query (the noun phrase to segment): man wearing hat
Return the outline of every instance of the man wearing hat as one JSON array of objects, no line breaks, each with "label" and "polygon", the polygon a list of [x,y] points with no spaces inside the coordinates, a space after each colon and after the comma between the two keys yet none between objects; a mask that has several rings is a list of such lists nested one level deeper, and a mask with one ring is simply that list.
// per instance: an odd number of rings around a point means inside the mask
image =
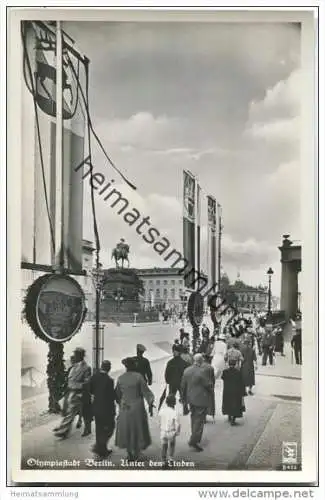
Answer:
[{"label": "man wearing hat", "polygon": [[189,365],[186,361],[182,359],[181,355],[182,351],[182,346],[175,344],[173,347],[173,358],[168,361],[166,366],[165,373],[165,379],[166,383],[169,387],[169,394],[172,394],[176,396],[177,391],[180,393],[181,382],[184,371]]},{"label": "man wearing hat", "polygon": [[136,371],[141,374],[149,386],[152,384],[152,373],[150,363],[148,359],[143,356],[143,354],[146,350],[145,346],[141,344],[137,344],[137,354],[134,358],[136,365]]},{"label": "man wearing hat", "polygon": [[75,363],[72,367],[69,373],[67,386],[68,390],[67,407],[67,412],[62,421],[59,427],[54,429],[55,436],[65,439],[69,435],[74,418],[79,414],[82,408],[85,425],[83,436],[88,436],[91,432],[91,423],[90,400],[88,402],[89,388],[89,383],[91,375],[91,367],[84,361],[85,351],[83,348],[76,348],[74,352],[74,357]]},{"label": "man wearing hat", "polygon": [[267,363],[267,359],[269,359],[269,365],[273,365],[274,350],[275,342],[275,336],[273,332],[273,327],[271,323],[267,323],[265,326],[265,332],[262,337],[262,342],[261,340],[263,354],[262,359],[262,364],[264,367]]},{"label": "man wearing hat", "polygon": [[93,448],[93,451],[101,458],[105,458],[113,451],[107,448],[107,443],[113,434],[115,426],[115,415],[116,411],[115,404],[115,398],[114,381],[109,375],[111,367],[111,362],[107,360],[104,360],[101,365],[101,370],[93,375],[90,382],[90,390],[94,397],[92,407],[95,420],[96,430],[96,443]]},{"label": "man wearing hat", "polygon": [[193,448],[197,451],[203,451],[203,449],[200,445],[207,413],[210,407],[214,389],[212,381],[205,367],[203,366],[204,362],[203,355],[197,352],[194,356],[194,363],[184,371],[181,384],[181,390],[183,405],[190,405],[191,421],[191,436],[189,442],[189,446]]}]

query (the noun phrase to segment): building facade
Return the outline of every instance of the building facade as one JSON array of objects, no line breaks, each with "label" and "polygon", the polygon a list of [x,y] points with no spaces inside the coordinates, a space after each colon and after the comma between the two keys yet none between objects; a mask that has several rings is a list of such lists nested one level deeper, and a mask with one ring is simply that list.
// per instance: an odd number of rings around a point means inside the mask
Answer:
[{"label": "building facade", "polygon": [[232,292],[236,295],[237,299],[237,307],[241,310],[258,311],[266,311],[268,308],[268,289],[262,286],[256,287],[249,286],[244,283],[240,281],[236,281],[234,284],[229,287]]},{"label": "building facade", "polygon": [[143,283],[144,293],[142,300],[142,306],[146,311],[154,308],[165,309],[174,309],[178,311],[181,311],[186,303],[186,291],[183,277],[179,273],[180,270],[176,268],[150,268],[146,269],[137,269],[136,272]]}]

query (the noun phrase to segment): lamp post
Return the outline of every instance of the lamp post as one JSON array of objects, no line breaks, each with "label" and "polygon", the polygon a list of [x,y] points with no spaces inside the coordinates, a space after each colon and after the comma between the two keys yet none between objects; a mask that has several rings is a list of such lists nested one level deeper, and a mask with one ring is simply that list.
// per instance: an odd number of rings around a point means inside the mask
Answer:
[{"label": "lamp post", "polygon": [[96,371],[100,369],[100,362],[101,340],[100,335],[101,331],[100,324],[100,308],[102,289],[103,283],[102,276],[100,271],[100,267],[98,264],[95,269],[91,273],[95,289],[95,317],[94,336],[93,345],[94,363],[94,367]]},{"label": "lamp post", "polygon": [[271,284],[272,276],[274,273],[274,272],[271,267],[270,267],[267,272],[268,278],[268,317],[271,317],[271,300],[272,296],[271,291]]}]

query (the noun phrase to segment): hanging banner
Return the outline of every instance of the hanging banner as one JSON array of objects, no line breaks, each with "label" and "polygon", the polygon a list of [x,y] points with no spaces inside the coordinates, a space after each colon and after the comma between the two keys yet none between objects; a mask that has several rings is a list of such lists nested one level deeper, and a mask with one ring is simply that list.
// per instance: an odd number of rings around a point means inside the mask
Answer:
[{"label": "hanging banner", "polygon": [[86,314],[85,299],[84,293],[78,282],[69,276],[65,275],[48,274],[42,276],[32,283],[27,292],[25,303],[24,314],[27,321],[34,332],[39,338],[48,342],[57,342],[62,343],[71,339],[79,330],[82,325]]},{"label": "hanging banner", "polygon": [[74,272],[81,272],[82,266],[83,168],[75,172],[75,167],[83,161],[85,156],[84,139],[87,116],[81,90],[86,91],[86,68],[80,55],[68,45],[63,35],[63,62],[62,71],[63,87],[62,91],[63,97],[62,109],[63,119],[63,173],[62,186],[55,186],[56,146],[56,83],[57,79],[56,48],[56,26],[40,22],[23,21],[22,26],[23,62],[22,73],[22,184],[24,188],[22,192],[22,261],[39,265],[52,265],[53,260],[55,225],[55,201],[57,190],[62,189],[63,261],[65,269]]},{"label": "hanging banner", "polygon": [[[188,263],[188,270],[195,269],[196,265],[195,258],[195,221],[196,217],[195,206],[195,184],[196,184],[194,176],[189,171],[184,171],[183,174],[183,257]],[[188,288],[194,288],[193,277],[193,273],[185,274],[185,286]]]},{"label": "hanging banner", "polygon": [[213,287],[216,283],[216,275],[217,253],[216,246],[217,248],[216,233],[217,219],[216,206],[217,206],[215,198],[209,195],[207,198],[208,206],[208,243],[210,250],[209,254],[210,258],[210,262],[208,262],[208,267],[209,281]]}]

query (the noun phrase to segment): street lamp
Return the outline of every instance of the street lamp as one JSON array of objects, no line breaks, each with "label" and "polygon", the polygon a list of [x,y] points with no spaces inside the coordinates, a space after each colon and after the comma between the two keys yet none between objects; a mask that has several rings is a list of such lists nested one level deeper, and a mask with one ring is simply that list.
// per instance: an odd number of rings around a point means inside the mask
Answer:
[{"label": "street lamp", "polygon": [[269,279],[268,284],[268,315],[270,318],[271,314],[271,297],[272,299],[271,290],[271,284],[272,276],[274,273],[274,272],[271,267],[270,267],[267,272],[268,278]]}]

